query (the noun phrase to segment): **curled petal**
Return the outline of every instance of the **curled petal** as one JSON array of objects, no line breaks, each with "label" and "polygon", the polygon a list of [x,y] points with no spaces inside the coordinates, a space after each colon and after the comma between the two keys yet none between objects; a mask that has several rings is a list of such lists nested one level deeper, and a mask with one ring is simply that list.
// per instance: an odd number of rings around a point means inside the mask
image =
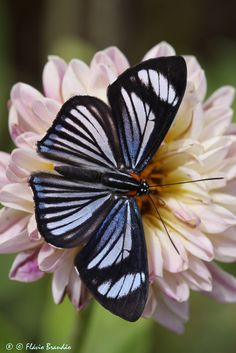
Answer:
[{"label": "curled petal", "polygon": [[109,47],[105,49],[105,50],[97,52],[94,56],[91,62],[91,68],[93,69],[100,65],[102,65],[114,73],[114,77],[116,77],[126,70],[129,66],[129,65],[128,61],[124,55],[118,48],[114,47]]},{"label": "curled petal", "polygon": [[37,228],[36,220],[35,218],[35,214],[33,214],[30,218],[29,223],[28,221],[27,229],[30,241],[37,241],[41,240],[41,236]]},{"label": "curled petal", "polygon": [[44,130],[44,131],[48,130],[50,126],[51,126],[53,121],[56,117],[58,112],[59,112],[61,106],[62,105],[53,99],[45,98],[40,100],[35,100],[32,104],[32,110],[35,116],[39,119],[41,119],[41,125],[43,126]]},{"label": "curled petal", "polygon": [[216,204],[206,205],[196,204],[191,206],[195,213],[199,215],[201,222],[200,229],[205,232],[212,234],[215,234],[223,232],[233,225],[236,225],[236,216],[228,210],[225,208]]},{"label": "curled petal", "polygon": [[0,192],[0,201],[4,206],[30,213],[33,213],[34,208],[33,204],[33,200],[31,191],[29,187],[26,183],[23,183],[19,185],[18,183],[14,183],[4,186]]},{"label": "curled petal", "polygon": [[224,135],[228,128],[232,119],[233,114],[233,110],[228,108],[223,107],[213,106],[205,112],[204,123],[205,125],[200,137],[200,140],[203,141],[208,139],[212,137]]},{"label": "curled petal", "polygon": [[10,154],[4,152],[0,152],[0,189],[9,182],[9,181],[6,175],[6,170],[10,161]]},{"label": "curled petal", "polygon": [[152,318],[159,322],[161,325],[179,334],[184,333],[184,325],[188,318],[188,301],[180,303],[159,292],[157,298],[157,303],[156,310],[152,313]]},{"label": "curled petal", "polygon": [[53,171],[53,166],[52,162],[46,160],[40,157],[34,150],[28,149],[24,149],[20,148],[22,149],[17,149],[12,152],[11,159],[9,166],[7,170],[7,175],[10,181],[14,183],[15,182],[26,182],[30,174],[34,171]]},{"label": "curled petal", "polygon": [[106,102],[107,102],[107,88],[110,84],[114,82],[117,77],[117,75],[110,67],[103,64],[98,64],[98,65],[91,67],[91,71],[90,80],[88,86],[88,94],[94,96],[95,96]]},{"label": "curled petal", "polygon": [[49,244],[45,243],[40,250],[38,258],[39,267],[42,271],[49,272],[53,272],[58,268],[71,257],[73,256],[73,252],[69,250],[56,249]]},{"label": "curled petal", "polygon": [[29,238],[29,235],[27,229],[27,225],[29,221],[30,216],[23,212],[14,210],[10,208],[3,208],[0,212],[0,253],[14,253],[25,250],[30,249],[36,246],[35,240],[33,243]]},{"label": "curled petal", "polygon": [[233,213],[236,214],[236,196],[232,195],[232,193],[228,194],[228,193],[219,192],[216,192],[212,193],[212,202],[216,204],[218,204],[226,208]]},{"label": "curled petal", "polygon": [[170,198],[165,198],[165,203],[174,214],[177,218],[193,227],[196,227],[200,225],[201,221],[198,215],[192,210],[191,209],[191,205],[185,204],[178,199]]},{"label": "curled petal", "polygon": [[112,46],[105,49],[104,52],[106,55],[106,56],[110,58],[114,66],[115,72],[119,75],[123,72],[130,66],[128,61],[124,54],[116,47]]},{"label": "curled petal", "polygon": [[232,145],[232,140],[228,137],[216,137],[205,141],[204,145],[205,149],[205,153],[202,153],[199,157],[200,163],[195,161],[191,162],[191,168],[196,170],[201,174],[206,175],[212,173],[216,173],[217,171],[221,171],[227,158],[229,152]]},{"label": "curled petal", "polygon": [[163,274],[163,261],[161,245],[159,240],[152,228],[148,223],[149,222],[145,222],[145,218],[143,218],[143,222],[147,247],[148,258],[149,268],[149,275],[151,282],[153,277],[154,279],[155,277],[156,276],[162,276]]},{"label": "curled petal", "polygon": [[39,134],[34,132],[26,131],[28,132],[23,132],[15,138],[15,145],[21,148],[29,148],[34,150],[37,142],[42,138],[42,135]]},{"label": "curled petal", "polygon": [[47,64],[45,66],[43,72],[43,83],[45,94],[48,97],[60,102],[62,101],[61,93],[61,84],[66,70],[66,66],[67,66],[63,59],[60,58],[56,56],[49,56],[49,60]]},{"label": "curled petal", "polygon": [[212,242],[214,247],[215,257],[216,260],[224,262],[232,262],[236,261],[236,239],[235,237],[236,227],[231,227],[222,233],[218,234],[209,234],[209,236]]},{"label": "curled petal", "polygon": [[[182,243],[179,239],[173,232],[169,230],[169,236],[165,231],[161,230],[159,224],[157,224],[158,218],[157,220],[154,216],[150,217],[149,215],[148,221],[149,227],[152,228],[153,236],[156,236],[159,240],[161,246],[161,250],[163,261],[163,268],[170,272],[176,273],[186,269],[188,265],[188,261],[186,252],[184,247]],[[164,223],[166,221],[164,217],[163,219]],[[179,251],[177,253],[176,247]],[[156,227],[154,226],[156,223]],[[167,228],[168,230],[168,225]]]},{"label": "curled petal", "polygon": [[28,131],[26,126],[23,126],[26,124],[21,124],[19,115],[18,114],[16,109],[12,104],[10,107],[9,113],[9,117],[8,121],[9,131],[12,139],[16,144],[17,146],[16,140],[18,137],[26,131]]},{"label": "curled petal", "polygon": [[212,289],[212,277],[210,272],[204,262],[192,256],[189,256],[189,266],[188,270],[182,272],[181,275],[185,280],[191,289],[198,291],[202,290],[207,291],[211,291]]},{"label": "curled petal", "polygon": [[37,280],[43,277],[44,273],[39,269],[38,264],[37,258],[38,254],[38,249],[34,249],[32,250],[28,250],[18,254],[15,259],[11,268],[9,275],[10,279],[11,279],[23,282],[32,282]]},{"label": "curled petal", "polygon": [[208,263],[207,265],[210,272],[212,276],[213,283],[213,287],[211,292],[207,293],[207,295],[221,302],[226,303],[232,303],[236,302],[236,278],[230,274],[221,269],[220,267],[213,263]]},{"label": "curled petal", "polygon": [[207,86],[206,79],[204,71],[201,67],[196,58],[192,56],[187,56],[183,57],[185,58],[187,66],[188,78],[187,76],[188,83],[191,83],[194,94],[199,102],[202,102],[206,94],[206,90]]},{"label": "curled petal", "polygon": [[236,191],[235,187],[232,187],[234,183],[235,185],[236,171],[236,157],[231,157],[233,158],[228,158],[226,159],[224,164],[221,169],[222,172],[225,176],[226,181],[228,181],[227,186],[225,189],[225,190],[227,189],[230,194],[234,195],[236,194],[235,191]]},{"label": "curled petal", "polygon": [[171,45],[164,41],[162,41],[149,50],[145,55],[142,60],[143,61],[153,58],[155,58],[165,56],[171,56],[175,55],[175,51]]},{"label": "curled petal", "polygon": [[74,267],[71,272],[70,277],[69,283],[67,287],[67,292],[72,304],[79,310],[85,307],[88,303],[91,298],[91,296],[88,291],[87,289],[81,281],[79,276]]},{"label": "curled petal", "polygon": [[78,60],[73,59],[69,64],[64,77],[63,80],[62,87],[63,95],[63,99],[66,100],[75,95],[86,95],[88,94],[87,89],[90,73],[89,67],[83,62],[79,60]]},{"label": "curled petal", "polygon": [[150,286],[149,288],[148,297],[143,314],[142,315],[143,317],[148,318],[152,317],[155,310],[156,310],[157,304],[157,299],[153,290],[153,286]]},{"label": "curled petal", "polygon": [[56,269],[53,274],[52,289],[52,290],[54,301],[57,305],[58,304],[62,301],[65,294],[66,289],[69,282],[71,272],[73,268],[73,259],[70,260],[72,261],[67,261],[61,266]]},{"label": "curled petal", "polygon": [[236,135],[236,124],[235,123],[231,123],[227,129],[226,134],[227,135]]},{"label": "curled petal", "polygon": [[162,278],[158,278],[155,280],[155,284],[161,289],[163,293],[165,293],[168,297],[173,299],[179,302],[183,302],[189,299],[189,286],[181,275],[177,274],[173,274],[166,272],[165,272]]},{"label": "curled petal", "polygon": [[235,94],[235,91],[234,87],[230,86],[224,86],[214,92],[206,101],[204,104],[204,109],[205,111],[215,106],[228,107],[230,107],[233,102]]},{"label": "curled petal", "polygon": [[[193,255],[203,260],[207,261],[211,261],[214,257],[214,250],[211,242],[206,235],[197,228],[190,227],[183,224],[171,215],[169,215],[169,220],[167,216],[165,219],[166,224],[170,227],[170,231],[172,236],[175,234],[176,238],[178,238],[180,243]],[[165,213],[162,211],[163,215]]]},{"label": "curled petal", "polygon": [[[42,100],[43,98],[42,94],[38,91],[32,87],[26,84],[22,83],[18,83],[13,86],[11,93],[11,100],[12,104],[15,108],[17,113],[18,123],[19,126],[22,131],[31,131],[43,134],[45,130],[44,131],[44,126],[42,120],[35,116],[32,110],[32,104],[37,100]],[[11,122],[10,128],[11,130],[12,120]]]}]

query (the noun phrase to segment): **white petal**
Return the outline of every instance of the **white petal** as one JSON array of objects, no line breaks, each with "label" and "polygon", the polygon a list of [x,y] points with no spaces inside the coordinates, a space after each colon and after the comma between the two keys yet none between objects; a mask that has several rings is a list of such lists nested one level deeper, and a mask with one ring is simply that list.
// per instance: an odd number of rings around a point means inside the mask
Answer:
[{"label": "white petal", "polygon": [[236,301],[236,278],[230,274],[221,269],[220,267],[213,263],[208,263],[207,266],[211,273],[213,281],[213,287],[212,292],[206,294],[209,296],[221,302],[226,303],[235,303]]},{"label": "white petal", "polygon": [[43,83],[45,94],[48,97],[60,102],[62,101],[61,92],[61,86],[62,80],[64,76],[66,68],[66,64],[64,60],[56,56],[49,56],[49,60],[47,64],[45,66],[43,72]]},{"label": "white petal", "polygon": [[166,56],[171,56],[175,55],[175,51],[173,47],[171,45],[164,41],[162,41],[149,50],[145,55],[142,60],[143,61],[153,58],[161,57]]},{"label": "white petal", "polygon": [[90,71],[88,66],[83,62],[79,60],[73,59],[69,64],[63,80],[62,87],[63,94],[63,98],[65,101],[71,97],[75,95],[87,95],[88,93],[87,89],[90,75]]}]

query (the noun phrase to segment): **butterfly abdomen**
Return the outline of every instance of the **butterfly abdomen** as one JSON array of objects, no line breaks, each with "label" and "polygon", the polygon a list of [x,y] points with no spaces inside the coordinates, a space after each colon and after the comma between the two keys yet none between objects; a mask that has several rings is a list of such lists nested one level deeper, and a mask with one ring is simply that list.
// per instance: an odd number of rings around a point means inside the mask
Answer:
[{"label": "butterfly abdomen", "polygon": [[54,169],[55,171],[64,176],[73,179],[81,181],[97,183],[101,183],[102,179],[102,173],[93,169],[84,168],[83,166],[79,167],[70,166],[64,165],[60,165],[62,166],[56,166]]}]

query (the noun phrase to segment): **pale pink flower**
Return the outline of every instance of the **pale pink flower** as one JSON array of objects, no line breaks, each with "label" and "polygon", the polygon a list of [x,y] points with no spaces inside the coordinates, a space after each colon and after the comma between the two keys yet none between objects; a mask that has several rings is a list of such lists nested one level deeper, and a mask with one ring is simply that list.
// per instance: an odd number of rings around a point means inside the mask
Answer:
[{"label": "pale pink flower", "polygon": [[[149,297],[143,316],[152,317],[166,327],[179,333],[183,331],[183,326],[188,318],[188,301],[191,290],[198,291],[223,302],[236,302],[236,279],[221,269],[214,261],[232,262],[236,260],[236,197],[235,193],[236,161],[236,127],[232,122],[232,111],[230,107],[234,97],[234,88],[226,86],[221,88],[205,101],[206,89],[206,78],[204,72],[194,56],[186,56],[188,79],[186,93],[177,116],[163,143],[154,158],[152,165],[145,170],[146,177],[155,183],[157,166],[163,184],[212,177],[224,177],[224,179],[198,183],[184,184],[158,188],[158,194],[152,194],[178,252],[174,248],[155,212],[151,205],[141,206],[149,259],[150,285]],[[74,58],[68,65],[60,58],[51,56],[43,71],[44,95],[27,84],[19,83],[12,88],[9,118],[9,130],[16,148],[10,156],[1,151],[0,176],[0,200],[4,207],[0,214],[0,253],[18,253],[10,271],[10,278],[26,282],[37,280],[47,273],[53,273],[52,288],[54,301],[59,304],[67,292],[75,308],[81,308],[89,301],[90,295],[76,273],[73,264],[74,257],[78,249],[66,250],[57,249],[46,243],[38,233],[34,216],[34,205],[31,191],[27,183],[31,172],[41,170],[53,171],[53,163],[38,156],[35,147],[36,141],[40,140],[50,126],[63,102],[73,95],[92,95],[107,101],[106,93],[107,87],[130,65],[124,55],[116,47],[111,47],[95,54],[89,66]],[[175,55],[175,51],[169,44],[162,42],[154,47],[144,56],[143,60],[155,57]]]}]

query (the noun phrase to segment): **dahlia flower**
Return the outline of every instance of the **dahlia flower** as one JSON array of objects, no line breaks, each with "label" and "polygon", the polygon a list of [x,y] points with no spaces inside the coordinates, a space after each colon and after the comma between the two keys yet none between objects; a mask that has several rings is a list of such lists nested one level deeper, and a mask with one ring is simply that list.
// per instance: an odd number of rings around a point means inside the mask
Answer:
[{"label": "dahlia flower", "polygon": [[[163,184],[176,184],[168,186],[158,187],[158,193],[153,191],[152,198],[157,205],[163,220],[178,251],[174,247],[153,207],[147,201],[141,205],[141,209],[148,254],[150,284],[148,300],[143,314],[146,318],[151,317],[169,329],[181,333],[188,316],[188,301],[191,290],[198,291],[222,302],[236,302],[236,278],[222,270],[216,262],[234,262],[236,258],[236,237],[234,236],[236,223],[236,198],[234,186],[236,174],[236,126],[231,122],[233,113],[230,107],[234,97],[234,88],[227,86],[221,87],[205,101],[206,89],[206,78],[204,72],[194,56],[185,56],[188,72],[186,92],[179,111],[171,128],[149,167],[145,170],[146,178],[154,183],[161,179]],[[68,64],[58,57],[51,55],[43,71],[43,93],[24,83],[17,83],[11,90],[9,114],[9,128],[11,137],[16,147],[10,155],[4,152],[0,152],[0,201],[3,206],[0,216],[0,253],[17,253],[9,274],[11,279],[24,282],[36,281],[48,273],[53,273],[52,290],[55,303],[60,303],[67,294],[75,307],[79,309],[87,305],[91,297],[75,270],[73,263],[78,249],[58,249],[45,242],[37,230],[34,214],[34,204],[31,190],[28,185],[29,176],[35,171],[53,171],[53,163],[39,156],[36,152],[36,142],[42,138],[54,119],[62,104],[73,95],[90,95],[95,96],[107,102],[106,89],[129,65],[125,56],[115,47],[110,47],[95,54],[89,66],[75,58]],[[156,57],[175,55],[175,51],[169,44],[162,42],[154,47],[144,56],[143,60]],[[223,177],[219,180],[188,183],[178,183],[182,181]]]}]

